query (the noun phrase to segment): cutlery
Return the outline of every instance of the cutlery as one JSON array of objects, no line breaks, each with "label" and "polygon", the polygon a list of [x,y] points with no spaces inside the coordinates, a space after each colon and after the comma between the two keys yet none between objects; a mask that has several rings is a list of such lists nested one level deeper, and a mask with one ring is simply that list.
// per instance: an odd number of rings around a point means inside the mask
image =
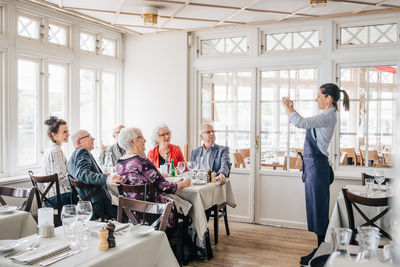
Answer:
[{"label": "cutlery", "polygon": [[48,266],[54,263],[66,258],[74,255],[80,252],[79,250],[75,250],[77,251],[72,251],[66,252],[52,259],[44,261],[39,263],[40,266]]},{"label": "cutlery", "polygon": [[31,250],[33,250],[39,247],[40,245],[40,241],[38,240],[36,241],[35,241],[27,247],[24,249],[12,252],[11,253],[6,255],[5,258],[14,257],[12,256],[17,256]]}]

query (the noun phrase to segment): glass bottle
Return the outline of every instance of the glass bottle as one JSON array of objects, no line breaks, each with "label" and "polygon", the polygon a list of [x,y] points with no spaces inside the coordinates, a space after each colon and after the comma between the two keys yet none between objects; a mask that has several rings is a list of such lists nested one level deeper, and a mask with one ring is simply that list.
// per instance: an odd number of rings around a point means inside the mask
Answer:
[{"label": "glass bottle", "polygon": [[358,230],[358,235],[357,233],[356,239],[360,247],[360,251],[357,255],[356,262],[363,263],[369,262],[367,263],[379,262],[378,256],[377,255],[377,251],[380,239],[379,233],[379,229],[375,227],[360,227]]},{"label": "glass bottle", "polygon": [[348,251],[348,245],[349,245],[352,234],[352,230],[351,230],[347,228],[334,228],[332,231],[332,239],[334,243],[334,250],[333,252],[328,259],[326,266],[339,266],[343,263],[341,262],[347,262],[352,260]]},{"label": "glass bottle", "polygon": [[171,159],[170,173],[170,177],[175,177],[175,170],[174,161],[175,160]]},{"label": "glass bottle", "polygon": [[111,152],[105,152],[104,168],[104,172],[107,173],[113,173],[113,167],[114,167],[113,165]]}]

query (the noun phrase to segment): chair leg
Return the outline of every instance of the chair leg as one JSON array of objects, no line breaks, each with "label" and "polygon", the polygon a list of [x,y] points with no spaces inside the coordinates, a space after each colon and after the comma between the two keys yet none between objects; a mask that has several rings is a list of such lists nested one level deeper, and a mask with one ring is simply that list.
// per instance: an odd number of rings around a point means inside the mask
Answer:
[{"label": "chair leg", "polygon": [[213,208],[214,222],[214,241],[216,245],[218,242],[218,221],[219,223],[218,216],[218,207],[216,204]]},{"label": "chair leg", "polygon": [[226,204],[223,209],[224,213],[224,220],[226,233],[229,237],[230,234],[228,222],[227,211]]}]

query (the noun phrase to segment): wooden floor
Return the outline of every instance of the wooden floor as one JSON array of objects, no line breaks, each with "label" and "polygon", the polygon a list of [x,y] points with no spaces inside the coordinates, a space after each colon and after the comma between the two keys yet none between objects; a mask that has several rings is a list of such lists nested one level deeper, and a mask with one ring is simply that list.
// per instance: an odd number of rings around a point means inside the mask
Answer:
[{"label": "wooden floor", "polygon": [[214,245],[213,221],[211,219],[209,223],[214,258],[207,262],[194,261],[190,262],[188,266],[194,267],[203,266],[219,266],[241,266],[248,267],[269,266],[274,267],[299,266],[300,257],[308,254],[317,246],[316,235],[305,230],[301,230],[259,225],[253,224],[229,222],[231,236],[226,236],[223,220],[219,224],[219,241],[217,245]]}]

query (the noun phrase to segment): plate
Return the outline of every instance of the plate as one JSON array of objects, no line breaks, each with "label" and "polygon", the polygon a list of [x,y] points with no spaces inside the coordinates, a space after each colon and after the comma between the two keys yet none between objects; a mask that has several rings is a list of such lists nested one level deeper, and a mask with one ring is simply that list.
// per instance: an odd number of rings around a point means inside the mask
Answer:
[{"label": "plate", "polygon": [[197,185],[203,185],[207,184],[207,181],[199,180],[194,180],[193,179],[192,184]]},{"label": "plate", "polygon": [[8,206],[4,207],[0,206],[0,214],[4,214],[13,212],[13,211],[17,210],[17,207],[15,206]]},{"label": "plate", "polygon": [[21,243],[15,240],[0,240],[0,252],[6,252],[11,250],[19,246]]},{"label": "plate", "polygon": [[137,227],[133,227],[130,233],[136,236],[141,236],[146,235],[154,231],[154,228],[150,226],[145,225],[141,225]]},{"label": "plate", "polygon": [[88,226],[92,235],[97,237],[98,235],[98,230],[100,230],[102,228],[107,226],[107,223],[103,222],[99,222],[89,221],[88,224]]}]

